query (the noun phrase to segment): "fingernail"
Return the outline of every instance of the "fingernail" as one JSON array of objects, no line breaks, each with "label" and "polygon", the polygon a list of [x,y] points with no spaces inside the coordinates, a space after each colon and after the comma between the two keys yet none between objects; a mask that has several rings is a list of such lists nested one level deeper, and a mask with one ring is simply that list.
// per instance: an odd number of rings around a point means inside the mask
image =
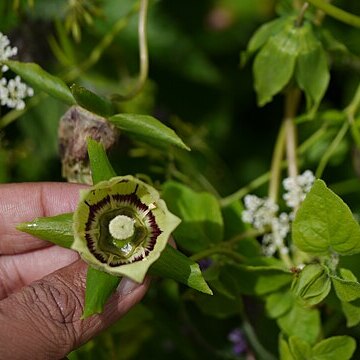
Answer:
[{"label": "fingernail", "polygon": [[127,295],[134,291],[137,287],[141,285],[125,277],[120,281],[120,283],[117,288],[118,295],[119,294],[123,296]]}]

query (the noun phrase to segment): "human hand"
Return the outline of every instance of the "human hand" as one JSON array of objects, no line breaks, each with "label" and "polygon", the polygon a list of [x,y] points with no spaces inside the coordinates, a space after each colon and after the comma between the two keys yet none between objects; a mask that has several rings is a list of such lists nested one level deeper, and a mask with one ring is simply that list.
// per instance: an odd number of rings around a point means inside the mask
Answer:
[{"label": "human hand", "polygon": [[133,306],[142,299],[149,285],[148,279],[142,284],[137,284],[127,279],[123,279],[118,288],[105,307],[103,312],[80,321],[84,306],[86,276],[87,266],[74,251],[58,247],[16,230],[15,227],[18,223],[32,220],[37,217],[48,216],[74,211],[82,185],[59,183],[29,183],[27,184],[12,184],[0,185],[0,355],[0,359],[61,359],[74,349],[78,347],[118,320]]}]

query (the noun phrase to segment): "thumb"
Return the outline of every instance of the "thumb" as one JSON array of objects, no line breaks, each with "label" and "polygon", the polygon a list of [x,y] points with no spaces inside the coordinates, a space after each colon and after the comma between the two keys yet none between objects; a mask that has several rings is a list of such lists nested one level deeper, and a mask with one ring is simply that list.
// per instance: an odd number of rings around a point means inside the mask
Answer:
[{"label": "thumb", "polygon": [[149,285],[148,279],[141,285],[124,278],[106,306],[103,313],[81,320],[84,307],[85,289],[87,266],[81,259],[72,264],[53,273],[13,294],[0,302],[0,337],[2,345],[0,349],[0,358],[23,359],[28,358],[35,359],[60,359],[64,357],[70,352],[96,335],[120,318],[133,306],[142,299]]}]

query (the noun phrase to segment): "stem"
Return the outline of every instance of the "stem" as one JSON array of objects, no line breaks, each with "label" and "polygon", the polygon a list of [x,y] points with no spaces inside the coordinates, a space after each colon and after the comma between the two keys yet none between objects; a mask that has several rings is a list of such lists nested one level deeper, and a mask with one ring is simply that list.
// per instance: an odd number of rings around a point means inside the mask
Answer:
[{"label": "stem", "polygon": [[269,186],[268,197],[276,203],[277,203],[281,174],[281,164],[284,153],[285,147],[285,128],[283,123],[279,131],[274,150],[272,160],[270,174],[271,174]]},{"label": "stem", "polygon": [[320,178],[321,177],[326,166],[333,153],[336,149],[344,137],[349,128],[349,122],[345,121],[340,130],[332,142],[323,156],[319,164],[315,174],[316,178]]},{"label": "stem", "polygon": [[325,13],[330,16],[340,21],[352,26],[360,28],[360,17],[353,14],[345,11],[341,9],[322,0],[308,0],[309,3],[320,9]]},{"label": "stem", "polygon": [[144,86],[146,82],[148,76],[149,62],[148,57],[147,34],[147,20],[148,4],[148,0],[141,0],[140,7],[139,16],[138,31],[139,41],[140,63],[140,71],[139,76],[135,85],[133,89],[127,95],[112,94],[112,101],[122,101],[129,100],[133,98],[140,93]]},{"label": "stem", "polygon": [[301,27],[303,22],[305,13],[309,6],[309,3],[307,2],[305,2],[302,6],[300,10],[300,12],[296,20],[295,25],[297,27]]},{"label": "stem", "polygon": [[286,141],[286,152],[288,167],[288,175],[295,178],[298,174],[298,169],[296,151],[296,128],[295,124],[294,119],[296,115],[300,100],[301,93],[298,88],[292,88],[287,92],[285,99],[285,114],[284,121]]}]

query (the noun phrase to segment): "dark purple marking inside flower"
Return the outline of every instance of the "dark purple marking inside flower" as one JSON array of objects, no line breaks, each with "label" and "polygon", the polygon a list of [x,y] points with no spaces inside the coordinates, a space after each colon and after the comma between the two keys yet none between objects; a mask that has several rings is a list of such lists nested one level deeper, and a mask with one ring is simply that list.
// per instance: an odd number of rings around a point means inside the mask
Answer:
[{"label": "dark purple marking inside flower", "polygon": [[[154,248],[158,237],[162,232],[158,225],[157,225],[155,217],[152,212],[146,204],[142,203],[136,194],[138,188],[138,184],[133,193],[124,195],[120,194],[116,194],[112,195],[112,199],[119,204],[119,209],[123,206],[135,207],[140,214],[144,212],[148,222],[150,225],[150,235],[144,246],[145,247],[143,252],[134,258],[130,259],[119,259],[116,255],[114,260],[109,263],[109,266],[113,267],[138,261],[143,260],[144,256],[146,257]],[[91,231],[97,218],[101,215],[102,210],[111,203],[111,199],[108,194],[104,199],[94,204],[89,204],[86,200],[85,202],[89,209],[88,219],[85,225],[85,238],[89,249],[96,259],[103,263],[107,263],[108,259],[106,255],[99,250],[95,241],[92,235],[86,232]]]}]

